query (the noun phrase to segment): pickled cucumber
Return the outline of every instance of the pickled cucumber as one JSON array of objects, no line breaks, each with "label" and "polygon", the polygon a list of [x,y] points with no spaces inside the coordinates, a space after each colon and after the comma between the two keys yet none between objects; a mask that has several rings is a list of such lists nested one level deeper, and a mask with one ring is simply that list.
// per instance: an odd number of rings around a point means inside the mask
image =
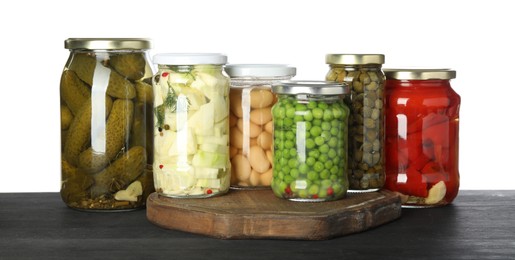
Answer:
[{"label": "pickled cucumber", "polygon": [[119,73],[127,78],[131,80],[138,80],[143,77],[145,72],[146,62],[144,54],[140,52],[134,52],[132,53],[127,53],[116,55],[111,56],[109,62],[110,66]]},{"label": "pickled cucumber", "polygon": [[62,177],[61,194],[63,201],[68,202],[83,200],[82,199],[87,196],[87,190],[94,182],[92,177],[88,175],[80,174],[77,169],[67,162],[66,160],[62,159]]},{"label": "pickled cucumber", "polygon": [[[95,67],[99,65],[104,67],[103,63],[97,62],[96,58],[90,55],[82,54],[76,54],[73,59],[68,68],[76,73],[79,78],[86,83],[94,88],[93,83],[93,76],[95,73]],[[136,93],[135,89],[131,82],[114,70],[111,70],[107,89],[107,94],[114,98],[131,99],[135,97]]]},{"label": "pickled cucumber", "polygon": [[143,172],[146,165],[146,153],[144,147],[136,146],[129,150],[119,158],[113,162],[110,166],[93,176],[95,182],[90,191],[92,198],[108,193],[114,193],[124,188],[138,178]]},{"label": "pickled cucumber", "polygon": [[[90,139],[91,131],[91,124],[92,108],[91,99],[85,102],[85,104],[79,111],[70,125],[64,146],[63,155],[65,158],[71,165],[76,166],[78,165],[79,154],[87,147],[87,143]],[[106,95],[106,117],[111,110],[112,104],[112,100]]]},{"label": "pickled cucumber", "polygon": [[67,130],[71,124],[71,123],[73,119],[73,115],[69,108],[65,105],[61,104],[61,130]]},{"label": "pickled cucumber", "polygon": [[76,73],[70,70],[66,70],[62,72],[61,83],[61,96],[63,100],[75,116],[79,110],[84,104],[91,96],[91,92],[90,88],[87,84],[80,80]]},{"label": "pickled cucumber", "polygon": [[90,172],[98,172],[108,164],[120,151],[124,146],[128,137],[133,118],[134,106],[131,100],[117,99],[114,103],[106,124],[105,135],[105,151],[94,151],[92,147],[89,148],[80,154],[78,164],[80,168]]},{"label": "pickled cucumber", "polygon": [[135,81],[136,96],[137,100],[141,102],[150,103],[153,101],[153,91],[152,86],[142,81],[137,81],[136,83]]},{"label": "pickled cucumber", "polygon": [[74,71],[81,80],[85,82],[89,85],[92,86],[94,72],[97,65],[97,61],[94,56],[83,53],[74,54],[72,59],[69,63],[68,69]]}]

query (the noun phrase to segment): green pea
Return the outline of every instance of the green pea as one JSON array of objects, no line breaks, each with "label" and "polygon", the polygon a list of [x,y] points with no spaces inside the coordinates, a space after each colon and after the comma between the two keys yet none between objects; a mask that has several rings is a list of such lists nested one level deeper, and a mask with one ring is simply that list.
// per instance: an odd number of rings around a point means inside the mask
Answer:
[{"label": "green pea", "polygon": [[326,169],[322,170],[320,173],[320,178],[322,179],[322,183],[324,181],[328,181],[327,180],[329,177],[330,176],[330,172]]},{"label": "green pea", "polygon": [[321,172],[324,168],[324,163],[323,163],[319,161],[318,161],[314,164],[313,169],[317,172]]},{"label": "green pea", "polygon": [[305,140],[305,144],[306,148],[311,149],[315,147],[315,141],[312,139],[310,138]]},{"label": "green pea", "polygon": [[332,111],[328,110],[325,110],[323,114],[323,120],[325,121],[329,121],[333,120],[333,115]]},{"label": "green pea", "polygon": [[[310,122],[305,122],[305,128],[306,130],[310,130],[312,126],[312,123]],[[308,133],[307,131],[306,135]]]},{"label": "green pea", "polygon": [[284,175],[284,182],[288,184],[292,183],[292,181],[293,183],[295,179],[291,176],[290,175],[286,175],[285,177]]},{"label": "green pea", "polygon": [[326,131],[331,129],[331,123],[329,122],[322,122],[321,126],[322,130],[326,130]]},{"label": "green pea", "polygon": [[284,121],[284,127],[291,127],[293,124],[293,119],[291,118],[284,118],[283,123]]},{"label": "green pea", "polygon": [[305,111],[307,110],[307,106],[304,104],[297,104],[295,107],[296,111]]},{"label": "green pea", "polygon": [[273,112],[274,117],[281,119],[285,118],[286,116],[286,109],[284,107],[280,107],[274,106],[273,109],[272,114]]},{"label": "green pea", "polygon": [[325,141],[323,137],[321,136],[317,136],[314,141],[316,142],[314,143],[318,146],[319,146],[323,145]]},{"label": "green pea", "polygon": [[287,107],[285,114],[286,112],[286,117],[293,118],[295,117],[295,113],[296,111],[294,107],[289,107],[288,109]]},{"label": "green pea", "polygon": [[324,164],[325,168],[327,169],[331,169],[333,166],[333,162],[331,160],[327,160]]},{"label": "green pea", "polygon": [[306,111],[306,112],[303,116],[304,120],[308,121],[312,121],[313,119],[313,115],[311,111]]},{"label": "green pea", "polygon": [[318,176],[317,172],[313,171],[309,171],[307,175],[308,180],[313,180],[311,181],[318,179],[319,176]]},{"label": "green pea", "polygon": [[343,113],[342,112],[341,108],[339,107],[334,106],[332,110],[333,116],[335,119],[339,119],[341,118]]},{"label": "green pea", "polygon": [[329,140],[332,136],[330,132],[331,131],[322,131],[321,136],[325,138],[327,140]]},{"label": "green pea", "polygon": [[314,126],[321,126],[322,120],[318,119],[315,119],[312,121]]},{"label": "green pea", "polygon": [[300,173],[305,174],[307,173],[309,169],[308,165],[307,165],[303,163],[304,164],[300,164],[298,168]]},{"label": "green pea", "polygon": [[316,126],[312,126],[310,130],[311,135],[314,137],[320,136],[320,135],[322,132],[322,130],[320,126],[314,125]]},{"label": "green pea", "polygon": [[298,161],[295,159],[289,159],[288,164],[289,167],[292,168],[292,169],[297,167],[298,165]]},{"label": "green pea", "polygon": [[308,196],[308,192],[305,190],[299,190],[298,194],[300,198],[307,198]]},{"label": "green pea", "polygon": [[333,136],[337,136],[339,132],[339,131],[338,127],[332,127],[330,130],[330,134]]},{"label": "green pea", "polygon": [[327,144],[323,144],[319,149],[321,153],[327,153],[329,150],[329,145]]},{"label": "green pea", "polygon": [[338,183],[334,183],[332,186],[334,193],[337,194],[341,192],[342,192],[343,187]]},{"label": "green pea", "polygon": [[279,165],[283,166],[287,165],[288,161],[288,159],[283,157],[282,156],[279,160]]},{"label": "green pea", "polygon": [[318,193],[319,191],[319,186],[317,185],[311,185],[308,189],[308,194],[310,195],[314,195]]},{"label": "green pea", "polygon": [[290,131],[289,131],[285,133],[285,138],[288,140],[295,140],[296,137],[294,133]]},{"label": "green pea", "polygon": [[338,139],[337,138],[333,136],[333,137],[330,138],[328,144],[329,146],[333,148],[336,147],[337,147],[338,143]]},{"label": "green pea", "polygon": [[333,182],[327,178],[324,178],[321,182],[321,188],[326,189],[331,186]]},{"label": "green pea", "polygon": [[335,149],[331,148],[328,152],[327,155],[330,159],[331,157],[331,159],[336,157],[337,155],[337,153]]},{"label": "green pea", "polygon": [[308,152],[308,156],[311,157],[315,158],[315,159],[319,158],[320,154],[320,151],[316,150],[312,150]]},{"label": "green pea", "polygon": [[289,155],[292,156],[289,158],[296,158],[297,156],[297,150],[295,148],[291,148],[289,151]]},{"label": "green pea", "polygon": [[324,110],[326,110],[329,106],[327,103],[323,102],[319,102],[318,104],[318,108],[320,108]]},{"label": "green pea", "polygon": [[340,175],[340,170],[338,166],[336,165],[332,166],[330,169],[330,173],[333,175],[338,175],[336,176]]},{"label": "green pea", "polygon": [[297,177],[298,179],[299,174],[299,170],[297,169],[291,169],[290,174],[290,176],[296,179]]},{"label": "green pea", "polygon": [[318,197],[321,198],[326,198],[327,196],[327,190],[325,189],[320,189],[320,191],[318,193]]},{"label": "green pea", "polygon": [[311,109],[317,108],[318,105],[316,101],[309,101],[307,106],[310,110]]},{"label": "green pea", "polygon": [[324,114],[324,113],[323,109],[319,108],[315,108],[312,110],[313,116],[316,119],[322,119]]},{"label": "green pea", "polygon": [[278,173],[277,177],[279,180],[283,180],[285,175],[284,173],[285,167],[283,167],[282,171]]},{"label": "green pea", "polygon": [[308,157],[306,160],[306,164],[309,166],[313,166],[315,164],[316,160],[316,159],[312,157]]},{"label": "green pea", "polygon": [[323,163],[325,163],[329,158],[327,154],[320,154],[319,159],[318,157],[318,161],[319,161]]},{"label": "green pea", "polygon": [[299,115],[297,115],[294,117],[294,121],[295,123],[298,122],[303,122],[304,120],[303,116]]}]

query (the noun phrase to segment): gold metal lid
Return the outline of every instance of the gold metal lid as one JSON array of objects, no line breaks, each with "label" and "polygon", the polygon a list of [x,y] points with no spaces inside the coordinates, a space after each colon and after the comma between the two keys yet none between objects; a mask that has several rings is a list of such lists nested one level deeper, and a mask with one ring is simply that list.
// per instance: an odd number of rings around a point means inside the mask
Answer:
[{"label": "gold metal lid", "polygon": [[150,39],[142,38],[70,38],[65,41],[65,49],[75,49],[98,50],[109,50],[132,49],[151,49],[151,43]]},{"label": "gold metal lid", "polygon": [[272,85],[272,92],[279,94],[287,94],[296,95],[300,94],[315,95],[332,95],[349,94],[350,90],[347,84],[328,81],[308,81],[300,80],[298,81],[285,81],[273,84]]},{"label": "gold metal lid", "polygon": [[384,64],[385,60],[385,56],[382,54],[327,54],[325,60],[326,58],[326,64],[352,65],[377,64]]},{"label": "gold metal lid", "polygon": [[387,79],[406,80],[427,80],[434,79],[445,80],[452,79],[456,78],[456,71],[448,69],[425,69],[421,68],[419,69],[385,69],[383,70]]}]

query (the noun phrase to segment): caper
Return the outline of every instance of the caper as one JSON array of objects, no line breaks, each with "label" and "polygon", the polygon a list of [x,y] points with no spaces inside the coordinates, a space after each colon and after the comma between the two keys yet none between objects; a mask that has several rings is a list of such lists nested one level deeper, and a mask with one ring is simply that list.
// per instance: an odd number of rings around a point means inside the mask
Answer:
[{"label": "caper", "polygon": [[378,109],[382,109],[383,107],[383,101],[381,99],[377,99],[376,101],[375,99],[375,107]]},{"label": "caper", "polygon": [[370,117],[374,120],[378,120],[380,115],[380,113],[379,109],[375,108],[372,111],[371,109],[371,113]]},{"label": "caper", "polygon": [[379,87],[377,83],[375,81],[371,81],[373,82],[370,82],[370,84],[366,85],[366,90],[370,91],[374,91]]},{"label": "caper", "polygon": [[376,120],[369,118],[365,118],[363,122],[365,127],[371,129],[371,128],[375,128],[376,124]]}]

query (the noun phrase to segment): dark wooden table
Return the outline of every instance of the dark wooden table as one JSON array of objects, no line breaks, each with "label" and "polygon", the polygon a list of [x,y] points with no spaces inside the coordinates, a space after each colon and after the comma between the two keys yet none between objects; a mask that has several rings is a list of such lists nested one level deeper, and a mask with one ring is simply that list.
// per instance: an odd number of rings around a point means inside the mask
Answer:
[{"label": "dark wooden table", "polygon": [[364,232],[324,241],[250,240],[222,240],[176,231],[159,228],[146,220],[145,210],[119,213],[104,213],[80,212],[67,208],[61,200],[58,193],[0,193],[0,259],[182,259],[336,259],[340,260],[347,259],[515,259],[515,191],[461,191],[454,204],[446,207],[429,209],[403,209],[401,219]]}]

